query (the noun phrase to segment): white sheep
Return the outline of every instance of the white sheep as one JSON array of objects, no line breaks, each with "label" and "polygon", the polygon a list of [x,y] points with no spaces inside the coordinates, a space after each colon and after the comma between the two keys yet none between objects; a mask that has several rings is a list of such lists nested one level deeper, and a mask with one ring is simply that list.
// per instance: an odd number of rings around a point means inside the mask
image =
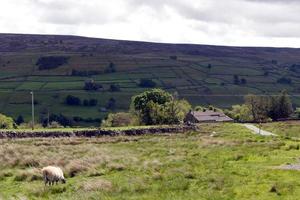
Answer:
[{"label": "white sheep", "polygon": [[43,175],[43,178],[46,186],[48,182],[50,184],[48,185],[53,185],[55,181],[56,185],[60,180],[62,183],[66,183],[66,181],[64,177],[63,172],[61,169],[61,168],[53,166],[49,166],[45,167],[41,170]]}]

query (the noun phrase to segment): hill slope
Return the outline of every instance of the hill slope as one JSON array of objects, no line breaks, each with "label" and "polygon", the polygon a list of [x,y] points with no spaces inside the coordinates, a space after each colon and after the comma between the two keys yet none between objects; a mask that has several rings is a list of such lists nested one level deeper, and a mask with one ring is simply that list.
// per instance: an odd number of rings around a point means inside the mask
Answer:
[{"label": "hill slope", "polygon": [[[103,118],[107,113],[105,107],[115,110],[123,110],[128,108],[131,96],[147,89],[139,86],[139,82],[141,78],[152,79],[160,87],[171,92],[177,92],[181,98],[185,98],[195,105],[200,104],[211,104],[221,107],[229,107],[233,104],[240,103],[244,95],[249,93],[264,94],[276,94],[283,89],[288,90],[293,96],[294,105],[300,105],[300,100],[297,96],[300,90],[300,49],[282,48],[257,48],[233,47],[181,44],[167,44],[112,40],[70,36],[34,35],[0,34],[0,112],[16,117],[21,114],[28,120],[30,116],[30,90],[35,90],[37,114],[40,118],[47,113],[63,114],[72,117],[81,117],[86,122],[96,118]],[[70,94],[83,99],[98,99],[98,106],[68,106],[64,104],[65,97]],[[103,87],[97,91],[87,91],[83,89],[85,81],[91,78]],[[121,90],[112,92],[110,89],[111,85],[118,85]],[[112,107],[108,106],[110,98],[114,98],[115,103]]]}]

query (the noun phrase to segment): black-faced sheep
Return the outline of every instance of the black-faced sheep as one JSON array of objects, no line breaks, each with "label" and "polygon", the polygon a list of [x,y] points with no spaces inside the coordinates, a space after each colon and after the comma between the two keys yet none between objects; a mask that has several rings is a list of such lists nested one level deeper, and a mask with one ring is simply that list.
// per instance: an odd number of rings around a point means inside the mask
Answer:
[{"label": "black-faced sheep", "polygon": [[64,177],[63,172],[61,169],[61,168],[53,166],[47,166],[42,169],[43,178],[46,186],[48,182],[50,184],[48,185],[53,185],[55,183],[57,184],[60,180],[62,183],[66,183],[66,181]]}]

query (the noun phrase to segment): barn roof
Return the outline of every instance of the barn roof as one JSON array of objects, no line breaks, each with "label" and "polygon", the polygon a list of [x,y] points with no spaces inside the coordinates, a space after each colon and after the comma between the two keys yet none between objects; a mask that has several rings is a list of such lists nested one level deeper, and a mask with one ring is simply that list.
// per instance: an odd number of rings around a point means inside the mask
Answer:
[{"label": "barn roof", "polygon": [[233,119],[232,119],[224,114],[225,113],[220,112],[208,111],[203,112],[197,111],[191,111],[190,114],[194,117],[200,122],[210,121],[223,122],[233,121]]}]

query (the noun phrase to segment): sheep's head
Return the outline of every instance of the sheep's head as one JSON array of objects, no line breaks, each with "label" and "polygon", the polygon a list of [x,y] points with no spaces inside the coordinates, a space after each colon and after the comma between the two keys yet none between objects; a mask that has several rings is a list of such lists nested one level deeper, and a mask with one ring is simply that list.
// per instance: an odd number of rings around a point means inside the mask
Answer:
[{"label": "sheep's head", "polygon": [[66,180],[64,179],[62,179],[62,183],[65,184],[66,182]]}]

